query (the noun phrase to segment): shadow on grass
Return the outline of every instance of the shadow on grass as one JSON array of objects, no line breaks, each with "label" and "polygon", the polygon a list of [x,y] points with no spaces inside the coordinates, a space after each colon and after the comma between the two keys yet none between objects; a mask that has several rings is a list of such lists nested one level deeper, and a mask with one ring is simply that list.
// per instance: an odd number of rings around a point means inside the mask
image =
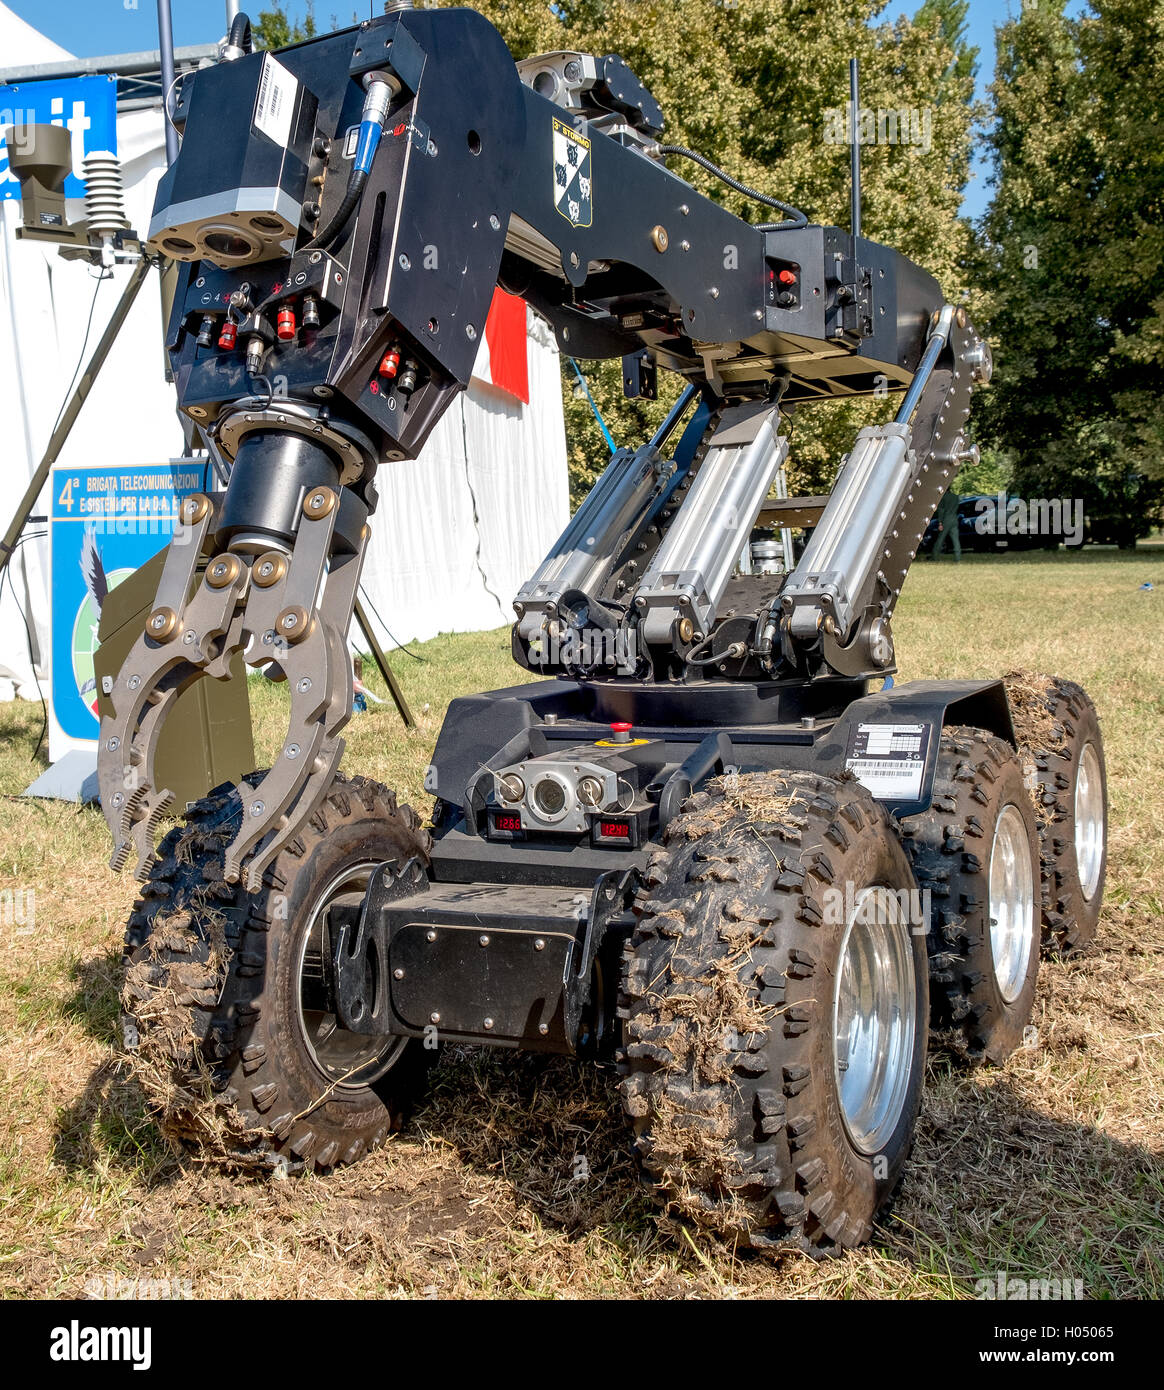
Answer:
[{"label": "shadow on grass", "polygon": [[[1086,1298],[1160,1298],[1164,1289],[1164,1162],[1144,1147],[1122,1144],[1094,1127],[1072,1125],[1034,1107],[1007,1073],[986,1069],[964,1070],[939,1051],[933,1056],[913,1153],[892,1209],[875,1234],[866,1284],[858,1251],[850,1293],[902,1292],[903,1274],[886,1268],[886,1260],[907,1268],[931,1292],[972,1292],[975,1280],[1005,1274],[1012,1278],[1082,1280]],[[449,1047],[432,1073],[428,1095],[411,1122],[409,1136],[452,1150],[468,1172],[505,1185],[518,1208],[578,1239],[595,1230],[621,1251],[641,1254],[658,1236],[656,1200],[640,1183],[611,1068],[500,1050]],[[73,1171],[108,1165],[133,1169],[148,1189],[167,1186],[186,1170],[187,1162],[174,1156],[152,1120],[144,1095],[120,1057],[110,1057],[94,1070],[81,1096],[58,1117],[55,1160]],[[77,989],[63,1008],[103,1043],[118,1041],[120,953],[112,951],[76,964]],[[725,1277],[741,1255],[699,1235],[700,1259],[721,1266]],[[778,1277],[781,1260],[759,1255],[744,1259],[756,1278],[766,1268]],[[433,1193],[434,1211],[459,1199],[453,1186]],[[346,1194],[359,1197],[358,1166],[341,1178]],[[824,1292],[836,1266],[819,1266]],[[675,1232],[680,1256],[691,1257],[685,1238]],[[261,1178],[234,1177],[231,1183],[263,1182]]]}]

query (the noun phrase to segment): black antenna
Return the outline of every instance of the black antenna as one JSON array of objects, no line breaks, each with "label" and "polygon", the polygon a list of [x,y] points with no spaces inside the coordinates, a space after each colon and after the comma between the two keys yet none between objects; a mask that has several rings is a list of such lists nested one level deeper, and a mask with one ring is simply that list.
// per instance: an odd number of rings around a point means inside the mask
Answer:
[{"label": "black antenna", "polygon": [[856,57],[850,59],[849,70],[850,75],[851,147],[851,212],[850,223],[852,235],[856,237],[861,236],[861,179],[860,175],[859,104],[859,63]]}]

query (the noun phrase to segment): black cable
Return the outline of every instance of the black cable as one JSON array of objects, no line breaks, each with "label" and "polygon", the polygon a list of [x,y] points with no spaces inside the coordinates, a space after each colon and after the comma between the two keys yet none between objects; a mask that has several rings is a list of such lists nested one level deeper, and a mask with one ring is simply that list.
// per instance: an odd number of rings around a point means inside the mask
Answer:
[{"label": "black cable", "polygon": [[251,385],[261,384],[265,387],[267,394],[266,401],[258,408],[264,411],[271,406],[273,399],[274,388],[269,378],[265,375],[256,375],[250,377]]},{"label": "black cable", "polygon": [[732,177],[702,154],[680,145],[662,145],[657,148],[662,155],[674,155],[694,161],[741,195],[786,214],[789,219],[778,223],[755,224],[758,231],[773,231],[801,228],[808,225],[808,219],[805,213],[791,205],[762,193]]},{"label": "black cable", "polygon": [[251,25],[248,14],[240,11],[235,16],[231,24],[228,36],[228,43],[233,47],[240,48],[249,55],[253,50]]},{"label": "black cable", "polygon": [[368,595],[362,584],[358,588],[365,602],[391,641],[396,645],[396,649],[403,651],[414,660],[427,665],[428,659],[418,655],[397,640],[385,622]]},{"label": "black cable", "polygon": [[85,356],[91,331],[97,298],[102,284],[108,277],[100,273],[96,278],[94,293],[92,298],[81,349],[77,361],[70,383],[55,421],[52,433],[58,428],[71,398],[80,372],[85,360]]},{"label": "black cable", "polygon": [[[24,625],[30,667],[42,707],[42,726],[34,748],[29,758],[30,762],[35,760],[47,732],[47,703],[37,674],[35,657],[33,653],[33,638],[30,623],[18,597],[14,580],[11,579],[11,565],[8,565],[0,578],[0,599],[3,594],[3,584],[7,580],[15,603]],[[14,552],[26,541],[32,539],[40,539],[47,535],[47,530],[39,533],[27,533],[21,537],[13,548]]]},{"label": "black cable", "polygon": [[332,242],[345,227],[361,198],[368,176],[367,172],[360,170],[354,170],[351,176],[341,205],[325,229],[305,244],[304,249],[326,246]]}]

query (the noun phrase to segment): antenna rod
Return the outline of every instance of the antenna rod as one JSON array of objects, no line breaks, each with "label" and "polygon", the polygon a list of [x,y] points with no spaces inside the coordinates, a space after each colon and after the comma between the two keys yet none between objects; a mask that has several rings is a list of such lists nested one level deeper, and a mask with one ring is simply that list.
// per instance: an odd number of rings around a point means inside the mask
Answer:
[{"label": "antenna rod", "polygon": [[168,106],[175,78],[175,63],[170,0],[157,0],[157,4],[161,81],[163,100],[163,119],[167,167],[173,164],[178,154],[178,136],[168,117]]},{"label": "antenna rod", "polygon": [[859,115],[859,67],[858,58],[850,58],[851,158],[851,216],[850,221],[852,236],[857,237],[861,235],[861,197]]}]

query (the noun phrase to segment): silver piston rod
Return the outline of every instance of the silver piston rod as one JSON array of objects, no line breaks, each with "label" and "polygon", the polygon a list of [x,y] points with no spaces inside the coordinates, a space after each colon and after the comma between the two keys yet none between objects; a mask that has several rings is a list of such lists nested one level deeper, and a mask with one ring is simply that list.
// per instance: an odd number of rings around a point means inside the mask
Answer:
[{"label": "silver piston rod", "polygon": [[814,640],[824,620],[831,619],[838,638],[843,641],[860,614],[882,561],[882,552],[913,477],[915,461],[911,448],[913,436],[911,420],[950,335],[955,309],[947,304],[938,315],[917,370],[893,423],[863,428],[843,464],[823,514],[799,562],[781,590],[780,603],[793,639]]},{"label": "silver piston rod", "polygon": [[514,601],[520,636],[528,642],[536,638],[547,622],[554,619],[567,596],[579,594],[595,600],[607,576],[622,539],[639,522],[650,499],[670,474],[661,457],[661,449],[700,392],[693,387],[684,392],[650,442],[637,450],[619,449],[542,564],[519,591]]},{"label": "silver piston rod", "polygon": [[674,623],[685,618],[692,622],[695,640],[710,631],[720,599],[770,486],[788,454],[788,441],[776,432],[780,405],[751,403],[726,410],[690,490],[637,588],[634,605],[641,616],[640,631],[647,645],[670,645]]}]

